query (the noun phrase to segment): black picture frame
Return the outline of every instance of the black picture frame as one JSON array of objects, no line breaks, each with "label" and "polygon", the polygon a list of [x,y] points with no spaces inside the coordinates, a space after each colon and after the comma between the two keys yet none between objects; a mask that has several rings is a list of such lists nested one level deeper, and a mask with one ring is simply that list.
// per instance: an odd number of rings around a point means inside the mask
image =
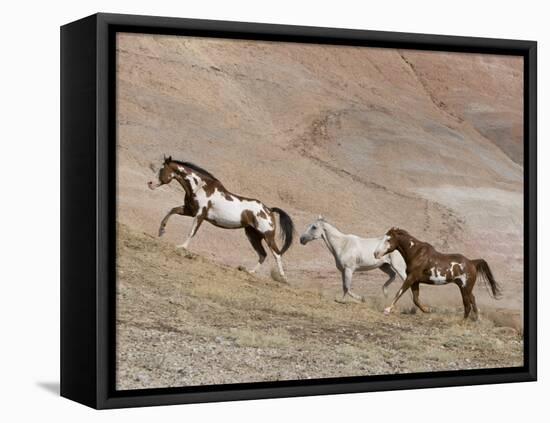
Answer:
[{"label": "black picture frame", "polygon": [[[532,381],[537,377],[536,305],[537,277],[536,262],[537,214],[536,184],[537,94],[537,44],[533,41],[525,41],[294,26],[110,14],[99,13],[68,24],[61,28],[61,395],[96,409],[344,393]],[[115,34],[120,31],[131,32],[327,44],[461,52],[472,52],[524,56],[524,242],[525,271],[524,278],[524,367],[323,379],[121,391],[114,390],[114,374],[115,238],[115,81],[114,74],[115,52]]]}]

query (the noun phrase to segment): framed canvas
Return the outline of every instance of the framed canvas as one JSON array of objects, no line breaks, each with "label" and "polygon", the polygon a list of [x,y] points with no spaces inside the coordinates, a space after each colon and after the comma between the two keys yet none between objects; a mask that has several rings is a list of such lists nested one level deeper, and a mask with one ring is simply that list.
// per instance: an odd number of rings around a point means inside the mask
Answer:
[{"label": "framed canvas", "polygon": [[529,381],[536,380],[536,42],[524,41],[107,14],[97,14],[61,27],[61,395],[95,408],[106,408]]}]

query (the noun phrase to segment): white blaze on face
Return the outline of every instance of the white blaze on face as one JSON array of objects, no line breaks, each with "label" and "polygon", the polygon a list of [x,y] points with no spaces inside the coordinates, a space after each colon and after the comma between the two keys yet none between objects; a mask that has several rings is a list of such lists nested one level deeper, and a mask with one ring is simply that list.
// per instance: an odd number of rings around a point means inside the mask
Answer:
[{"label": "white blaze on face", "polygon": [[410,244],[411,249],[414,245],[415,245],[413,241],[411,239]]}]

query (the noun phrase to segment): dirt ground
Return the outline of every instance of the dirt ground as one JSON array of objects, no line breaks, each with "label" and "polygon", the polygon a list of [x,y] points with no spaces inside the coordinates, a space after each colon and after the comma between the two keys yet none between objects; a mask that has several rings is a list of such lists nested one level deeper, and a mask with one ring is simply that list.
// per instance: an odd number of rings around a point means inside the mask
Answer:
[{"label": "dirt ground", "polygon": [[[146,234],[134,232],[124,225],[118,225],[119,240],[117,325],[118,329],[117,389],[131,389],[277,380],[284,380],[466,369],[521,366],[523,362],[523,344],[521,332],[485,314],[481,321],[463,321],[461,307],[437,307],[431,314],[413,313],[409,303],[404,301],[393,316],[383,316],[381,299],[372,296],[364,303],[338,303],[331,294],[302,288],[298,278],[289,285],[224,266],[187,251],[178,250]],[[304,278],[316,280],[314,274],[303,274]]]},{"label": "dirt ground", "polygon": [[[520,365],[522,360],[523,276],[523,63],[519,57],[216,39],[120,33],[117,39],[117,215],[120,228],[118,267],[118,387],[123,388],[152,387],[281,379]],[[365,304],[337,304],[334,299],[341,296],[341,282],[332,257],[321,242],[292,246],[283,258],[290,286],[272,281],[270,256],[256,278],[236,270],[238,266],[253,267],[257,258],[241,230],[223,230],[204,223],[190,245],[191,258],[173,248],[185,240],[191,219],[173,216],[162,239],[156,238],[160,221],[171,208],[183,204],[183,191],[176,183],[151,191],[147,187],[164,154],[200,165],[215,175],[229,191],[284,209],[294,220],[298,235],[320,214],[343,232],[366,237],[381,236],[390,226],[399,226],[441,251],[486,259],[505,294],[499,302],[489,297],[482,283],[474,289],[484,320],[461,324],[461,300],[455,286],[421,287],[422,300],[435,309],[430,315],[411,314],[412,303],[408,295],[399,302],[400,312],[385,318],[381,312],[388,301],[380,292],[385,276],[379,270],[354,276],[353,291],[368,298]],[[396,281],[389,291],[391,297],[401,282]]]}]

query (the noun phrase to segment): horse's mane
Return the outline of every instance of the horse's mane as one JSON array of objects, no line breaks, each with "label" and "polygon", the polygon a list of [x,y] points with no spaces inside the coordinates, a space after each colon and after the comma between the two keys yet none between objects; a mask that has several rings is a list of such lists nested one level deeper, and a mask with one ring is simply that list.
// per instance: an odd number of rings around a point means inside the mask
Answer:
[{"label": "horse's mane", "polygon": [[389,230],[391,231],[397,235],[406,236],[412,238],[414,238],[409,232],[403,229],[396,227],[394,227]]},{"label": "horse's mane", "polygon": [[403,235],[411,235],[406,230],[399,228],[396,227],[392,228],[392,231],[398,234]]},{"label": "horse's mane", "polygon": [[405,230],[400,228],[395,227],[391,229],[395,235],[402,236],[403,236],[408,238],[413,241],[417,244],[426,244],[433,248],[434,247],[430,244],[420,240],[414,236],[409,233],[409,232]]},{"label": "horse's mane", "polygon": [[214,180],[219,182],[219,180],[213,175],[208,171],[197,165],[191,162],[185,162],[177,160],[171,160],[171,161],[179,165],[181,165],[187,167],[200,173],[203,175],[208,177]]}]

